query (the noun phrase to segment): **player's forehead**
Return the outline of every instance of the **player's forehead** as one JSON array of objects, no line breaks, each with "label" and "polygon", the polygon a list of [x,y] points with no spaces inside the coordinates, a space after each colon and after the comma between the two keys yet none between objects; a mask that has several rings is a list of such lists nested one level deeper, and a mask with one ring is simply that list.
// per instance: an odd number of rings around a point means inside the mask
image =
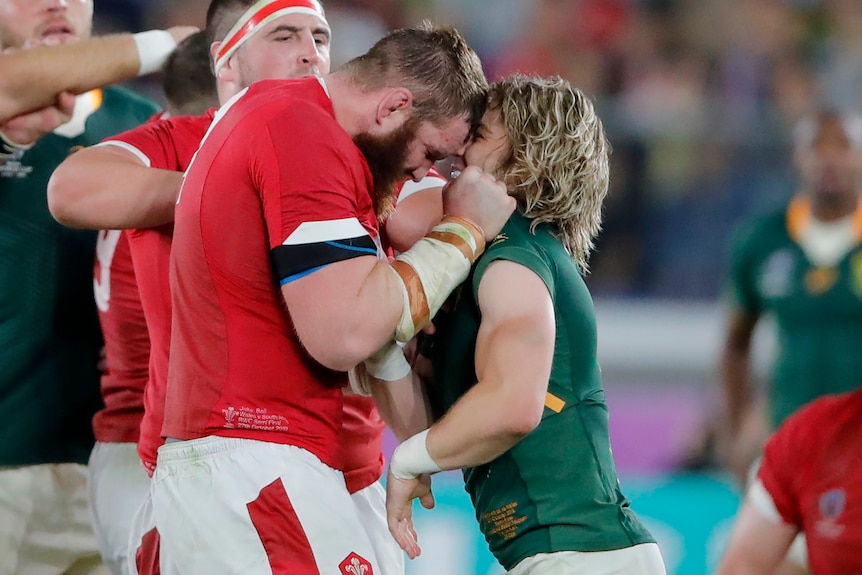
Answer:
[{"label": "player's forehead", "polygon": [[470,135],[470,122],[466,116],[451,118],[442,122],[433,123],[429,122],[422,122],[416,132],[416,141],[427,149],[430,155],[444,157],[460,153],[460,152],[468,142]]},{"label": "player's forehead", "polygon": [[264,25],[256,35],[266,37],[284,31],[308,31],[313,34],[318,34],[325,35],[328,39],[331,35],[331,31],[329,25],[318,17],[307,13],[290,13],[281,15]]},{"label": "player's forehead", "polygon": [[851,142],[844,125],[840,118],[834,117],[828,117],[820,120],[817,125],[817,128],[813,143],[813,147],[823,146],[842,147],[851,148]]}]

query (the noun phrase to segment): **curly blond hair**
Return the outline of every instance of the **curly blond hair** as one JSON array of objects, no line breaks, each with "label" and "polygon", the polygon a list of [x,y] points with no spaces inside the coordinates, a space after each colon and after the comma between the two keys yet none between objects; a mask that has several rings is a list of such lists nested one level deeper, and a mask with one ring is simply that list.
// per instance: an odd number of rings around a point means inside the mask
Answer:
[{"label": "curly blond hair", "polygon": [[499,112],[510,145],[508,153],[501,161],[498,176],[507,186],[511,195],[516,198],[520,211],[532,221],[531,230],[541,223],[551,223],[557,236],[583,272],[588,270],[588,258],[601,227],[602,205],[609,186],[609,157],[611,147],[591,100],[560,77],[542,78],[514,75],[491,85],[488,95],[487,110]]}]

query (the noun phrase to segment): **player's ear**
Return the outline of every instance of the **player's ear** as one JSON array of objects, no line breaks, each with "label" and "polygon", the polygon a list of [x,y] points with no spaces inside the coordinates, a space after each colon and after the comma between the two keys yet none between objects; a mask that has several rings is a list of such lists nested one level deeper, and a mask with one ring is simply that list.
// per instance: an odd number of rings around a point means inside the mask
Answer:
[{"label": "player's ear", "polygon": [[402,87],[397,87],[385,91],[378,103],[375,119],[376,124],[387,131],[400,127],[408,118],[412,110],[413,95],[411,91]]},{"label": "player's ear", "polygon": [[222,43],[221,41],[216,41],[211,44],[210,49],[210,56],[216,79],[228,82],[234,82],[236,79],[236,75],[233,66],[235,59],[231,56],[224,62],[220,68],[216,69],[217,56]]}]

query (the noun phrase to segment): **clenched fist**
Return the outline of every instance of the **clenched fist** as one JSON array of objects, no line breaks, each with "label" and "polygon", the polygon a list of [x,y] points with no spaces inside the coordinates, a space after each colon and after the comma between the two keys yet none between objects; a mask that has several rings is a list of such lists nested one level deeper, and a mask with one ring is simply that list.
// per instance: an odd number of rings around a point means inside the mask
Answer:
[{"label": "clenched fist", "polygon": [[505,185],[489,173],[483,172],[479,167],[471,166],[464,169],[462,173],[445,187],[443,193],[444,214],[465,218],[479,226],[483,231],[486,241],[491,241],[500,231],[516,207],[516,202],[508,193]]}]

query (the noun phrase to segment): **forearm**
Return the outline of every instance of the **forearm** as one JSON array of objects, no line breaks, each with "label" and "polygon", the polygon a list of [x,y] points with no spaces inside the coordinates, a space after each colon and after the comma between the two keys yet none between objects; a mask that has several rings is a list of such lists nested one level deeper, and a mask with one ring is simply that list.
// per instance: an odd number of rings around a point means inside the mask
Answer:
[{"label": "forearm", "polygon": [[555,347],[555,315],[550,295],[541,279],[530,270],[513,262],[499,261],[491,264],[482,277],[478,292],[478,298],[482,319],[475,347],[475,372],[478,380],[426,434],[419,434],[405,441],[394,453],[391,462],[392,474],[403,479],[441,469],[473,467],[492,461],[513,447],[540,424],[544,412]]},{"label": "forearm", "polygon": [[746,498],[736,518],[735,524],[723,556],[716,570],[716,575],[769,575],[775,572],[788,550],[798,531],[796,527],[769,519],[754,505],[750,498]]},{"label": "forearm", "polygon": [[741,349],[733,347],[729,347],[724,350],[721,362],[722,388],[726,420],[729,428],[734,432],[738,431],[741,425],[743,416],[752,397],[750,381],[749,353],[747,349]]},{"label": "forearm", "polygon": [[427,448],[432,459],[443,469],[455,469],[478,466],[492,461],[513,447],[531,430],[531,426],[519,426],[506,418],[506,412],[511,410],[511,405],[505,395],[489,386],[477,384],[438,422],[432,426],[427,438]]},{"label": "forearm", "polygon": [[381,416],[398,440],[402,441],[430,427],[432,421],[426,395],[421,381],[411,371],[407,376],[395,381],[385,381],[371,377],[370,384],[373,399]]},{"label": "forearm", "polygon": [[71,227],[90,229],[121,229],[146,228],[164,224],[173,221],[177,193],[182,181],[182,173],[151,168],[100,147],[81,151],[69,157],[53,174],[48,184],[48,202],[51,213],[59,222]]},{"label": "forearm", "polygon": [[73,44],[65,44],[61,46],[43,46],[4,55],[0,67],[3,79],[0,100],[0,119],[6,119],[53,104],[60,92],[82,93],[96,88],[137,77],[140,64],[136,46],[131,33],[91,39]]}]

